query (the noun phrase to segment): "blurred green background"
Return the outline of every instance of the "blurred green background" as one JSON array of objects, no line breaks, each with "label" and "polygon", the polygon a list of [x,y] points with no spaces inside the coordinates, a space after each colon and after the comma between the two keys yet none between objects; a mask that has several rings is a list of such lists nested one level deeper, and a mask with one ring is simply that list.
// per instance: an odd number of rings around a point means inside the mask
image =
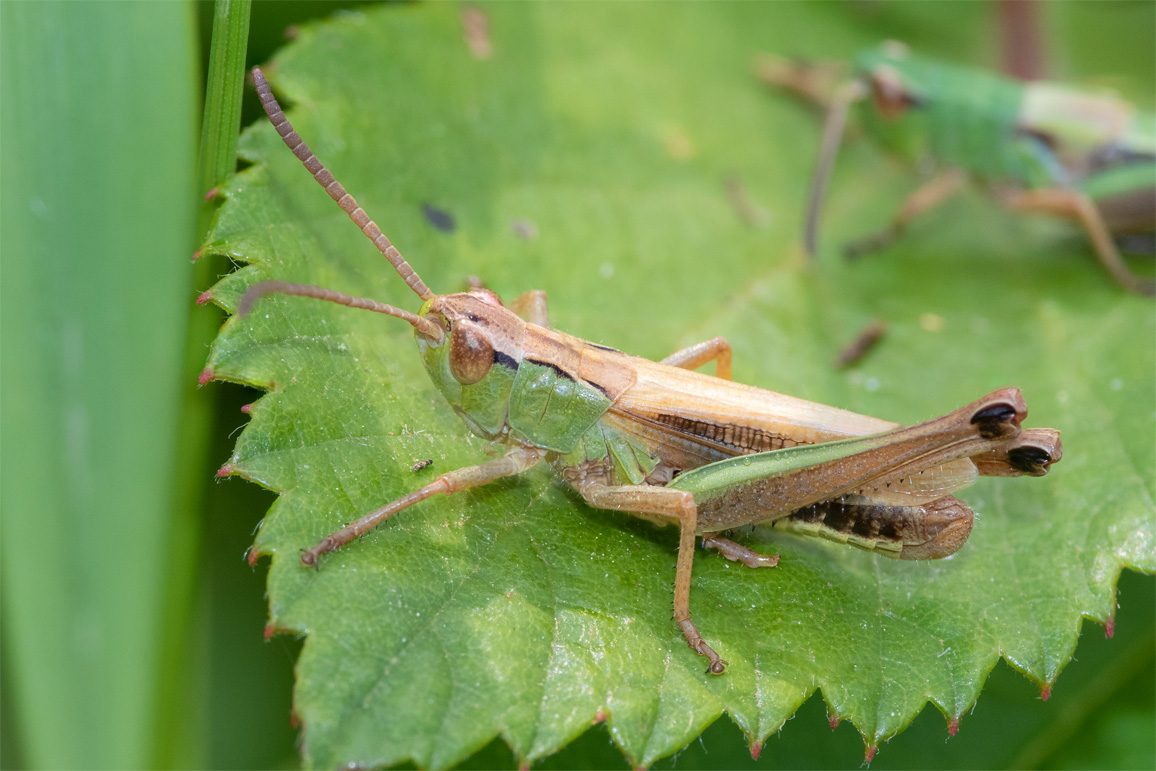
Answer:
[{"label": "blurred green background", "polygon": [[[36,3],[7,0],[0,4],[0,357],[0,528],[0,764],[5,768],[277,768],[297,766],[291,692],[298,641],[280,636],[265,642],[264,565],[250,569],[243,556],[272,495],[254,485],[212,481],[256,392],[229,385],[194,386],[220,312],[191,305],[230,265],[188,261],[213,206],[198,180],[197,151],[213,17],[212,3]],[[942,715],[930,708],[879,754],[875,768],[969,767],[1150,768],[1156,760],[1156,592],[1152,578],[1127,572],[1121,577],[1116,637],[1110,641],[1092,624],[1046,704],[1032,684],[1001,662],[959,735],[947,742]],[[1135,66],[1147,67],[1138,82],[1151,82],[1151,47],[1137,49],[1128,30],[1153,23],[1152,3],[1069,3],[1040,6],[1043,50],[1055,75],[1095,73],[1107,81]],[[662,768],[856,767],[863,742],[849,725],[830,731],[822,702],[816,695],[753,762],[738,730],[724,718]],[[932,41],[966,35],[983,61],[999,65],[997,7],[977,9],[974,29],[938,29],[935,5],[864,0],[807,7],[774,5],[810,39],[824,36],[823,19],[839,19],[831,34]],[[267,61],[291,27],[350,6],[316,2],[260,2],[252,6],[247,65]],[[543,767],[626,767],[604,731],[595,728]],[[467,762],[470,767],[510,767],[512,755],[497,742]],[[255,97],[246,91],[242,123],[259,118]]]}]

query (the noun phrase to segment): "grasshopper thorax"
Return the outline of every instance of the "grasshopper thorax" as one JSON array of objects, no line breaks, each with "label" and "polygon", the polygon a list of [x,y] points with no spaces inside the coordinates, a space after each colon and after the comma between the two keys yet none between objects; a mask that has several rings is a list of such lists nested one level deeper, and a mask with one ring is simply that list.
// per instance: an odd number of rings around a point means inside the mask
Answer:
[{"label": "grasshopper thorax", "polygon": [[460,413],[473,432],[492,440],[502,434],[505,428],[509,394],[522,356],[522,342],[527,323],[503,305],[497,295],[488,289],[474,289],[467,292],[431,297],[418,314],[437,325],[443,332],[439,339],[428,336],[415,329],[420,358],[434,384],[453,408]]}]

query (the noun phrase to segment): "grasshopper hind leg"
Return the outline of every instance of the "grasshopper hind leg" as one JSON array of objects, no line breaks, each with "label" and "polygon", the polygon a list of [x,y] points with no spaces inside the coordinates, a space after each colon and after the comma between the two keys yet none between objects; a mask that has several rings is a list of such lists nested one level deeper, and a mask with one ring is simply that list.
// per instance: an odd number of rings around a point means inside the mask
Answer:
[{"label": "grasshopper hind leg", "polygon": [[675,620],[692,650],[709,659],[708,673],[721,675],[728,665],[702,637],[691,618],[689,602],[697,520],[697,507],[692,495],[684,491],[652,486],[608,486],[600,481],[588,480],[575,486],[587,503],[593,507],[627,512],[655,522],[679,524],[680,541],[677,559],[673,608]]},{"label": "grasshopper hind leg", "polygon": [[1086,194],[1076,190],[1054,188],[1014,192],[1004,195],[1004,202],[1011,210],[1050,214],[1078,222],[1083,227],[1100,262],[1121,287],[1132,293],[1151,296],[1156,294],[1156,282],[1152,278],[1139,276],[1131,272],[1118,251],[1103,216],[1095,204]]}]

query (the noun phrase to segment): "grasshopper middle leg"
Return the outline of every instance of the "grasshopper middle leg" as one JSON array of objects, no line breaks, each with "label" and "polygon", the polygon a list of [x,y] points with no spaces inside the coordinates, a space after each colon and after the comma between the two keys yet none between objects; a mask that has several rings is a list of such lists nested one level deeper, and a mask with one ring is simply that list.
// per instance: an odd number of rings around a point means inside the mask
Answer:
[{"label": "grasshopper middle leg", "polygon": [[726,339],[721,337],[715,337],[680,350],[663,359],[660,363],[667,365],[693,370],[711,361],[716,361],[716,376],[727,380],[731,380],[732,347]]},{"label": "grasshopper middle leg", "polygon": [[855,259],[865,254],[884,248],[901,236],[910,221],[917,216],[938,206],[960,190],[967,180],[960,169],[952,169],[938,174],[907,197],[888,225],[880,231],[849,244],[844,248],[845,256],[849,259]]},{"label": "grasshopper middle leg", "polygon": [[526,321],[545,328],[550,328],[547,297],[547,293],[542,290],[530,290],[515,298],[510,304],[509,308]]},{"label": "grasshopper middle leg", "polygon": [[596,482],[587,482],[576,487],[580,494],[593,507],[628,512],[661,522],[677,523],[680,530],[680,541],[677,559],[673,607],[675,620],[688,644],[695,652],[706,657],[710,661],[708,671],[713,674],[722,674],[728,664],[705,642],[691,618],[689,602],[697,520],[697,508],[691,493],[661,487],[643,486],[609,486]]}]

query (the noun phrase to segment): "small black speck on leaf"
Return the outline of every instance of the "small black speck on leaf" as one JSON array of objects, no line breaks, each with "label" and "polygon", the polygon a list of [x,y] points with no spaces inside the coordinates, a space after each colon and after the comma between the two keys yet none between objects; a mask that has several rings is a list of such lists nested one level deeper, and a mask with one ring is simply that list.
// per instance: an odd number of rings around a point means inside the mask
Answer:
[{"label": "small black speck on leaf", "polygon": [[422,211],[428,222],[437,230],[444,233],[453,233],[456,227],[453,217],[448,211],[438,208],[427,202],[421,204]]}]

